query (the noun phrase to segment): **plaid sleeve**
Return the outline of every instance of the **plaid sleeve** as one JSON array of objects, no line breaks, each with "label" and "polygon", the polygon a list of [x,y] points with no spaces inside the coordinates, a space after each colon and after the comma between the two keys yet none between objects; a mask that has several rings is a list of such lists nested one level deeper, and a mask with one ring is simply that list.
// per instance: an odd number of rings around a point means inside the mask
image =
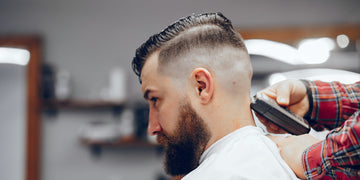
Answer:
[{"label": "plaid sleeve", "polygon": [[356,84],[345,85],[338,82],[327,83],[318,81],[309,82],[309,86],[312,92],[313,98],[313,105],[310,123],[314,129],[320,130],[324,128],[333,129],[327,136],[325,140],[311,146],[304,151],[302,158],[305,175],[308,179],[359,179],[360,175],[360,110],[360,82],[354,83]]},{"label": "plaid sleeve", "polygon": [[332,130],[327,136],[325,140],[311,146],[305,150],[302,156],[303,167],[306,178],[311,180],[320,179],[359,179],[360,177],[360,111],[356,111],[348,120],[346,120],[342,127]]},{"label": "plaid sleeve", "polygon": [[307,83],[310,89],[312,94],[312,104],[311,115],[309,121],[310,125],[316,130],[333,129],[342,125],[346,119],[347,119],[355,112],[360,109],[360,81],[354,84],[342,84],[338,82],[330,82],[332,83],[317,81]]}]

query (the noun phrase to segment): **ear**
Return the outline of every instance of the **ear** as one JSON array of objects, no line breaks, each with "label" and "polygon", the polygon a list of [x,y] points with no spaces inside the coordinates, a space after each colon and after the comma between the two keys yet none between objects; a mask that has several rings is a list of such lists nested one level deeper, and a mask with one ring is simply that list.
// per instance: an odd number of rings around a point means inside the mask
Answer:
[{"label": "ear", "polygon": [[211,73],[206,69],[204,68],[197,68],[193,70],[191,77],[194,81],[194,86],[196,93],[196,97],[199,97],[202,104],[208,104],[211,100],[213,96],[214,90],[214,80]]}]

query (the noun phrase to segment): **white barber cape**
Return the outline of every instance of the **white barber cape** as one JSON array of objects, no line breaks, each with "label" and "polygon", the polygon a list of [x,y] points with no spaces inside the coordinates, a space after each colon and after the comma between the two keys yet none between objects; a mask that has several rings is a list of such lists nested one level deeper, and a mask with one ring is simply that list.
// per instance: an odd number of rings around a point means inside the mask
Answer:
[{"label": "white barber cape", "polygon": [[200,165],[194,170],[188,174],[182,179],[187,180],[239,180],[237,179],[246,180],[289,180],[298,179],[290,168],[281,157],[278,149],[275,143],[265,136],[265,133],[258,127],[250,126],[246,126],[235,131],[222,138],[209,147],[202,155],[200,159]]}]

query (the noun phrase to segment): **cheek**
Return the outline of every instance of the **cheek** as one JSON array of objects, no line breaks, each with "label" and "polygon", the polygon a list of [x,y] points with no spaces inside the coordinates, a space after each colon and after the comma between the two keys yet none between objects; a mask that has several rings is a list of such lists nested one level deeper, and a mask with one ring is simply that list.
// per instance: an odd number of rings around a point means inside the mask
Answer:
[{"label": "cheek", "polygon": [[179,112],[178,107],[176,104],[177,103],[167,103],[169,104],[164,104],[159,111],[159,122],[166,134],[167,133],[173,133],[175,130],[176,126],[178,122],[178,116]]}]

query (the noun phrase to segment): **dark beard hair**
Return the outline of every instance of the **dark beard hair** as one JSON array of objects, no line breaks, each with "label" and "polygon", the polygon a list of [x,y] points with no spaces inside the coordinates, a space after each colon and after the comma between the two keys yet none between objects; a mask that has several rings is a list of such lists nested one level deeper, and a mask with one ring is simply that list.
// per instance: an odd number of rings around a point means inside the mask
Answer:
[{"label": "dark beard hair", "polygon": [[203,120],[188,103],[186,103],[180,107],[180,114],[178,118],[178,123],[176,129],[173,136],[166,135],[162,133],[158,135],[158,142],[165,146],[165,163],[164,161],[165,171],[169,174],[175,176],[187,174],[199,166],[199,162],[201,154],[203,153],[208,142],[210,138],[210,132],[208,127]]}]

